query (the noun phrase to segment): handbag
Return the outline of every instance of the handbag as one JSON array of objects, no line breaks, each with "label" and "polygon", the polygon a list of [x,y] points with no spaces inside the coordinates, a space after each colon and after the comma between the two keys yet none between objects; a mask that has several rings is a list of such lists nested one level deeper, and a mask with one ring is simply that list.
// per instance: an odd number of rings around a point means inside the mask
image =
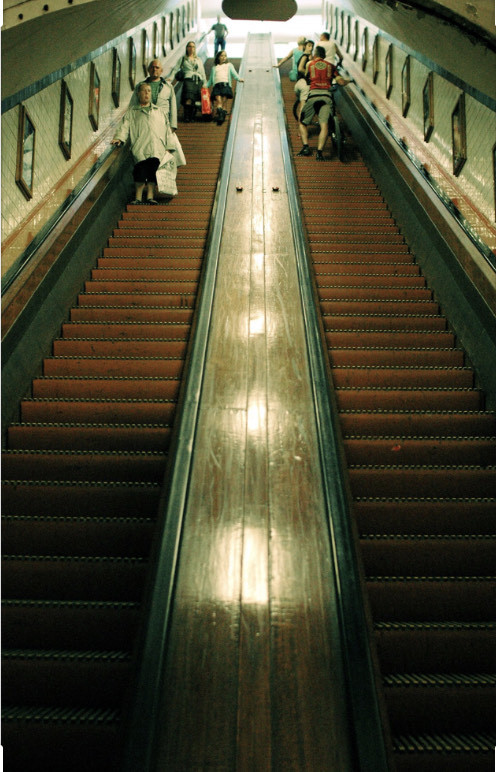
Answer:
[{"label": "handbag", "polygon": [[210,94],[209,89],[205,87],[201,87],[201,111],[203,115],[210,115],[212,112]]},{"label": "handbag", "polygon": [[184,60],[184,55],[181,60],[180,67],[178,71],[176,72],[175,77],[176,81],[182,82],[184,79],[185,75],[182,69],[182,67]]}]

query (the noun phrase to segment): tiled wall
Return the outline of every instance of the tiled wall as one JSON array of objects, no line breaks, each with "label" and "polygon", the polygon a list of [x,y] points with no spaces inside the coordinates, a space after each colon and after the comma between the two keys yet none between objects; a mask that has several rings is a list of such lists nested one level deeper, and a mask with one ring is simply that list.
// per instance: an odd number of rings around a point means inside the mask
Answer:
[{"label": "tiled wall", "polygon": [[[331,33],[331,39],[336,41],[344,55],[344,65],[354,77],[358,85],[384,118],[388,120],[397,136],[405,141],[410,151],[429,172],[440,187],[456,204],[486,243],[494,250],[496,245],[495,185],[494,181],[493,154],[496,141],[496,113],[470,94],[465,92],[466,134],[466,161],[458,175],[453,174],[452,129],[452,115],[463,89],[438,73],[433,72],[433,98],[434,128],[428,142],[424,142],[423,91],[430,70],[420,58],[410,53],[410,106],[405,118],[402,114],[402,72],[407,53],[400,45],[396,45],[382,35],[380,30],[361,18],[350,17],[351,40],[348,46],[348,13],[343,13],[338,5],[325,1],[323,24]],[[386,56],[391,45],[391,93],[386,96]],[[365,28],[368,30],[368,57],[365,70],[362,65],[362,39]],[[378,74],[374,84],[374,68],[373,47],[376,36],[378,37]],[[358,50],[355,55],[355,26],[358,22]]]},{"label": "tiled wall", "polygon": [[[16,182],[16,169],[20,104],[3,113],[2,121],[2,276],[9,269],[39,229],[60,205],[108,144],[113,132],[113,126],[126,108],[132,93],[129,77],[129,38],[121,38],[114,44],[121,63],[120,96],[119,108],[115,106],[112,95],[113,51],[111,47],[54,83],[43,89],[22,103],[36,129],[33,188],[33,197],[28,199]],[[136,82],[144,78],[143,60],[149,61],[155,53],[165,62],[164,51],[167,55],[184,47],[185,40],[197,27],[197,2],[190,0],[166,15],[146,21],[139,30],[133,30],[133,39],[136,50]],[[62,80],[66,83],[73,100],[73,133],[70,159],[66,159],[59,144],[59,123]],[[98,128],[96,132],[89,120],[90,69],[93,63],[101,83]],[[143,33],[147,35],[148,45],[145,51]],[[173,50],[170,42],[171,32],[173,36]],[[152,51],[155,40],[156,52]],[[182,20],[184,8],[184,31]]]}]

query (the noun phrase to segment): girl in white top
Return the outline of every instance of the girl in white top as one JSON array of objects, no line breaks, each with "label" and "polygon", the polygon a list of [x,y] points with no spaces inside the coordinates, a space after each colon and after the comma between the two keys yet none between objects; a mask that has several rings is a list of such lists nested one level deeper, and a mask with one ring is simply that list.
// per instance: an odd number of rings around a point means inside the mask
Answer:
[{"label": "girl in white top", "polygon": [[207,86],[212,87],[211,95],[216,111],[215,117],[219,125],[223,122],[227,114],[225,107],[228,99],[233,99],[232,82],[233,78],[239,82],[243,82],[236,71],[232,63],[228,62],[226,51],[219,51],[216,55]]}]

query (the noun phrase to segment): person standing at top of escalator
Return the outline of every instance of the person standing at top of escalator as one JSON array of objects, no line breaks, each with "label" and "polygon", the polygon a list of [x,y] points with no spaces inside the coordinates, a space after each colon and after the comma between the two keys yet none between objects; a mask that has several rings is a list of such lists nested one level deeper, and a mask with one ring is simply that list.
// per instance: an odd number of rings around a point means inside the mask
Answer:
[{"label": "person standing at top of escalator", "polygon": [[323,32],[320,36],[318,45],[324,48],[326,53],[325,58],[328,61],[332,64],[336,64],[335,60],[337,56],[339,60],[343,60],[343,56],[339,48],[335,42],[330,40],[330,34],[327,32]]},{"label": "person standing at top of escalator", "polygon": [[190,122],[194,120],[196,109],[196,103],[201,101],[201,88],[207,84],[207,79],[202,59],[197,55],[195,42],[190,40],[187,44],[185,54],[176,66],[172,72],[172,76],[175,81],[179,81],[183,83],[181,97],[181,104],[183,105],[184,117],[185,122]]},{"label": "person standing at top of escalator", "polygon": [[[175,132],[177,128],[177,108],[175,92],[170,82],[166,81],[162,76],[163,67],[159,59],[153,59],[150,63],[148,67],[149,76],[141,83],[146,83],[150,85],[151,89],[151,100],[153,104],[163,110],[171,129]],[[138,84],[130,100],[130,107],[139,105],[138,90],[141,84]]]},{"label": "person standing at top of escalator", "polygon": [[214,31],[214,57],[215,57],[219,49],[224,51],[226,46],[226,40],[228,33],[228,29],[225,24],[220,21],[220,16],[217,16],[217,22],[211,27],[210,31]]}]

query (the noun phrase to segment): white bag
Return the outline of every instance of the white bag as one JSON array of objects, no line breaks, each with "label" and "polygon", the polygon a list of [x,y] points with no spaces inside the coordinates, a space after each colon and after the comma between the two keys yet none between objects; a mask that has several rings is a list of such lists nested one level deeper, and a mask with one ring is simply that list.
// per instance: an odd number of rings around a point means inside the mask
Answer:
[{"label": "white bag", "polygon": [[170,142],[171,140],[175,146],[174,155],[176,162],[177,167],[184,165],[186,165],[186,159],[183,150],[176,133],[172,132],[169,138]]},{"label": "white bag", "polygon": [[165,195],[174,196],[178,194],[176,182],[177,168],[175,157],[170,152],[166,152],[164,157],[162,159],[159,167],[156,172],[157,187],[158,193]]}]

